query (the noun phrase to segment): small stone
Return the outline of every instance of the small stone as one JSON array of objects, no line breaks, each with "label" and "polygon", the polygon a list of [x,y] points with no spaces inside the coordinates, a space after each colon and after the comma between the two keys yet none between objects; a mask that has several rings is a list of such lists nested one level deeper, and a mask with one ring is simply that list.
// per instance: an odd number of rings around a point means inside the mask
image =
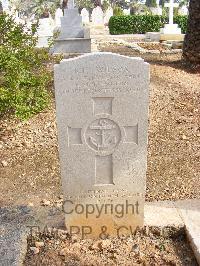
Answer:
[{"label": "small stone", "polygon": [[80,250],[81,248],[81,244],[77,242],[73,244],[72,247],[73,250]]},{"label": "small stone", "polygon": [[134,244],[132,247],[132,251],[136,253],[139,253],[139,248],[138,244]]},{"label": "small stone", "polygon": [[48,200],[44,199],[41,201],[41,205],[44,206],[48,206],[52,203]]},{"label": "small stone", "polygon": [[69,253],[69,249],[70,248],[66,247],[62,249],[59,253],[61,256],[65,256]]},{"label": "small stone", "polygon": [[31,202],[29,202],[28,205],[29,207],[33,207],[35,205]]},{"label": "small stone", "polygon": [[112,243],[111,240],[107,239],[101,241],[101,245],[102,249],[105,249],[111,247]]},{"label": "small stone", "polygon": [[182,139],[185,140],[189,139],[184,135],[182,135]]},{"label": "small stone", "polygon": [[30,247],[30,249],[33,253],[35,255],[39,253],[40,252],[39,248],[35,247]]},{"label": "small stone", "polygon": [[44,242],[40,242],[36,241],[35,243],[35,247],[39,248],[44,246]]},{"label": "small stone", "polygon": [[91,249],[96,250],[101,250],[106,249],[112,247],[112,243],[111,240],[107,239],[103,240],[97,240],[91,247]]},{"label": "small stone", "polygon": [[96,250],[100,250],[102,248],[101,244],[101,240],[96,240],[98,241],[95,241],[93,245],[92,244],[91,249]]},{"label": "small stone", "polygon": [[199,133],[195,136],[200,137],[200,133]]},{"label": "small stone", "polygon": [[1,162],[3,167],[4,167],[8,166],[8,162],[4,160]]}]

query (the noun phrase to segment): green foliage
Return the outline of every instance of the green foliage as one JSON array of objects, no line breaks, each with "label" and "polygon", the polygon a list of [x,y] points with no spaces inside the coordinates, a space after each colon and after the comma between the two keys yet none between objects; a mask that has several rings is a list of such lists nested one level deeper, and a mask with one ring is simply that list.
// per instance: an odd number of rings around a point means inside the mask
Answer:
[{"label": "green foliage", "polygon": [[123,12],[122,8],[118,6],[114,6],[113,11],[113,15],[116,16],[123,16]]},{"label": "green foliage", "polygon": [[108,0],[103,0],[102,7],[102,9],[105,13],[106,11],[110,6],[110,4]]},{"label": "green foliage", "polygon": [[14,22],[13,18],[4,13],[0,15],[0,113],[13,113],[18,117],[22,119],[26,119],[47,107],[49,100],[49,94],[46,88],[51,80],[51,76],[49,72],[48,73],[44,64],[48,57],[48,53],[44,51],[40,52],[35,47],[37,40],[34,36],[35,28],[25,31],[25,26]]},{"label": "green foliage", "polygon": [[109,28],[110,34],[129,34],[144,33],[148,31],[159,31],[164,22],[162,17],[157,15],[130,15],[126,16],[112,16],[109,21]]},{"label": "green foliage", "polygon": [[187,30],[188,16],[184,16],[178,15],[174,17],[174,23],[179,25],[179,26],[181,29],[182,33],[183,33],[185,34]]},{"label": "green foliage", "polygon": [[[154,15],[130,15],[126,16],[112,16],[109,21],[109,28],[110,34],[116,35],[119,34],[143,34],[147,32],[158,32],[163,27],[165,23],[168,23],[168,18],[164,16]],[[174,19],[175,23],[176,23],[181,27],[182,31],[182,33],[186,33],[187,23],[187,16],[176,16]]]},{"label": "green foliage", "polygon": [[50,12],[54,17],[55,11],[60,5],[60,0],[10,0],[12,6],[15,6],[17,10],[20,10],[20,12],[26,15],[30,16],[30,14],[35,14],[37,18],[39,18],[45,15],[46,13],[46,15]]},{"label": "green foliage", "polygon": [[78,0],[74,1],[76,2],[77,7],[81,8],[85,8],[89,10],[90,9],[94,8],[94,3],[90,0]]}]

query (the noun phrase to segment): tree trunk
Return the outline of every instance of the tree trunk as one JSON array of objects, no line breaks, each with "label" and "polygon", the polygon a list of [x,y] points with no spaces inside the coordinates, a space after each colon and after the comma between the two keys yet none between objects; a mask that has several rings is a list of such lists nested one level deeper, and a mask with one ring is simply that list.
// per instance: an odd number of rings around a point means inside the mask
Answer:
[{"label": "tree trunk", "polygon": [[192,63],[200,63],[200,0],[190,0],[189,8],[188,27],[184,42],[183,51],[183,55],[184,59]]},{"label": "tree trunk", "polygon": [[63,0],[62,3],[62,9],[64,12],[64,9],[67,9],[68,0]]}]

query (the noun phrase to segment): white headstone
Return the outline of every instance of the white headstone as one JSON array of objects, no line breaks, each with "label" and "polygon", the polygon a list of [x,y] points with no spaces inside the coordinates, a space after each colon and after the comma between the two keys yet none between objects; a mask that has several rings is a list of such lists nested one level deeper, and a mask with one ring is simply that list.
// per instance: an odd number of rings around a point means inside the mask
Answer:
[{"label": "white headstone", "polygon": [[59,149],[61,164],[61,171],[64,194],[64,210],[66,214],[66,225],[70,232],[73,228],[83,235],[83,231],[87,226],[88,237],[98,237],[102,232],[102,228],[106,229],[106,234],[112,235],[131,234],[137,226],[143,225],[147,155],[148,102],[149,96],[149,65],[140,58],[132,58],[110,53],[95,53],[66,60],[55,66],[55,86]]},{"label": "white headstone", "polygon": [[111,16],[113,16],[113,10],[110,6],[106,11],[105,13],[104,20],[104,24],[108,24],[109,21]]},{"label": "white headstone", "polygon": [[54,23],[52,19],[50,18],[42,18],[44,19],[39,19],[39,25],[37,33],[38,37],[38,40],[37,47],[47,47],[49,46],[48,42],[50,37],[54,36],[53,35]]},{"label": "white headstone", "polygon": [[103,25],[104,23],[104,15],[102,10],[101,7],[97,6],[97,7],[93,9],[92,14],[92,23],[95,25]]},{"label": "white headstone", "polygon": [[63,12],[61,8],[58,8],[55,13],[55,25],[56,27],[60,27],[61,25],[61,17],[63,17]]},{"label": "white headstone", "polygon": [[82,20],[84,24],[88,24],[89,22],[89,13],[87,9],[85,8],[84,7],[81,11]]},{"label": "white headstone", "polygon": [[1,3],[2,3],[2,7],[4,12],[9,12],[9,1],[7,0],[2,0]]}]

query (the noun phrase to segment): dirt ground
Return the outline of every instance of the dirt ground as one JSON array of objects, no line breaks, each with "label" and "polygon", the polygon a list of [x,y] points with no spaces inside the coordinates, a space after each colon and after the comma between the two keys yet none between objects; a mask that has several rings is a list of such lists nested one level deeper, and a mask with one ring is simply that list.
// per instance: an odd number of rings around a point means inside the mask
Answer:
[{"label": "dirt ground", "polygon": [[126,238],[114,238],[99,240],[93,240],[89,239],[81,240],[76,237],[69,238],[65,231],[55,231],[50,230],[47,232],[30,236],[28,240],[28,251],[24,262],[24,266],[53,266],[62,266],[66,265],[71,266],[105,266],[124,265],[128,266],[145,265],[186,266],[198,266],[190,247],[187,242],[186,236],[183,229],[170,228],[165,228],[161,231],[157,228],[147,228],[139,231],[133,236]]},{"label": "dirt ground", "polygon": [[[187,67],[180,60],[180,55],[140,55],[136,53],[130,48],[115,45],[111,46],[106,44],[99,47],[103,51],[109,51],[123,54],[131,56],[142,56],[151,66],[150,106],[149,117],[148,162],[146,201],[161,200],[172,200],[194,198],[200,198],[200,109],[200,76],[198,71]],[[32,118],[26,122],[21,122],[3,118],[1,121],[1,138],[0,147],[1,151],[0,166],[1,175],[0,182],[0,206],[24,204],[35,205],[39,204],[43,199],[54,201],[62,194],[61,190],[60,173],[58,154],[57,135],[55,117],[55,105],[53,100],[51,105],[48,109]]]}]

